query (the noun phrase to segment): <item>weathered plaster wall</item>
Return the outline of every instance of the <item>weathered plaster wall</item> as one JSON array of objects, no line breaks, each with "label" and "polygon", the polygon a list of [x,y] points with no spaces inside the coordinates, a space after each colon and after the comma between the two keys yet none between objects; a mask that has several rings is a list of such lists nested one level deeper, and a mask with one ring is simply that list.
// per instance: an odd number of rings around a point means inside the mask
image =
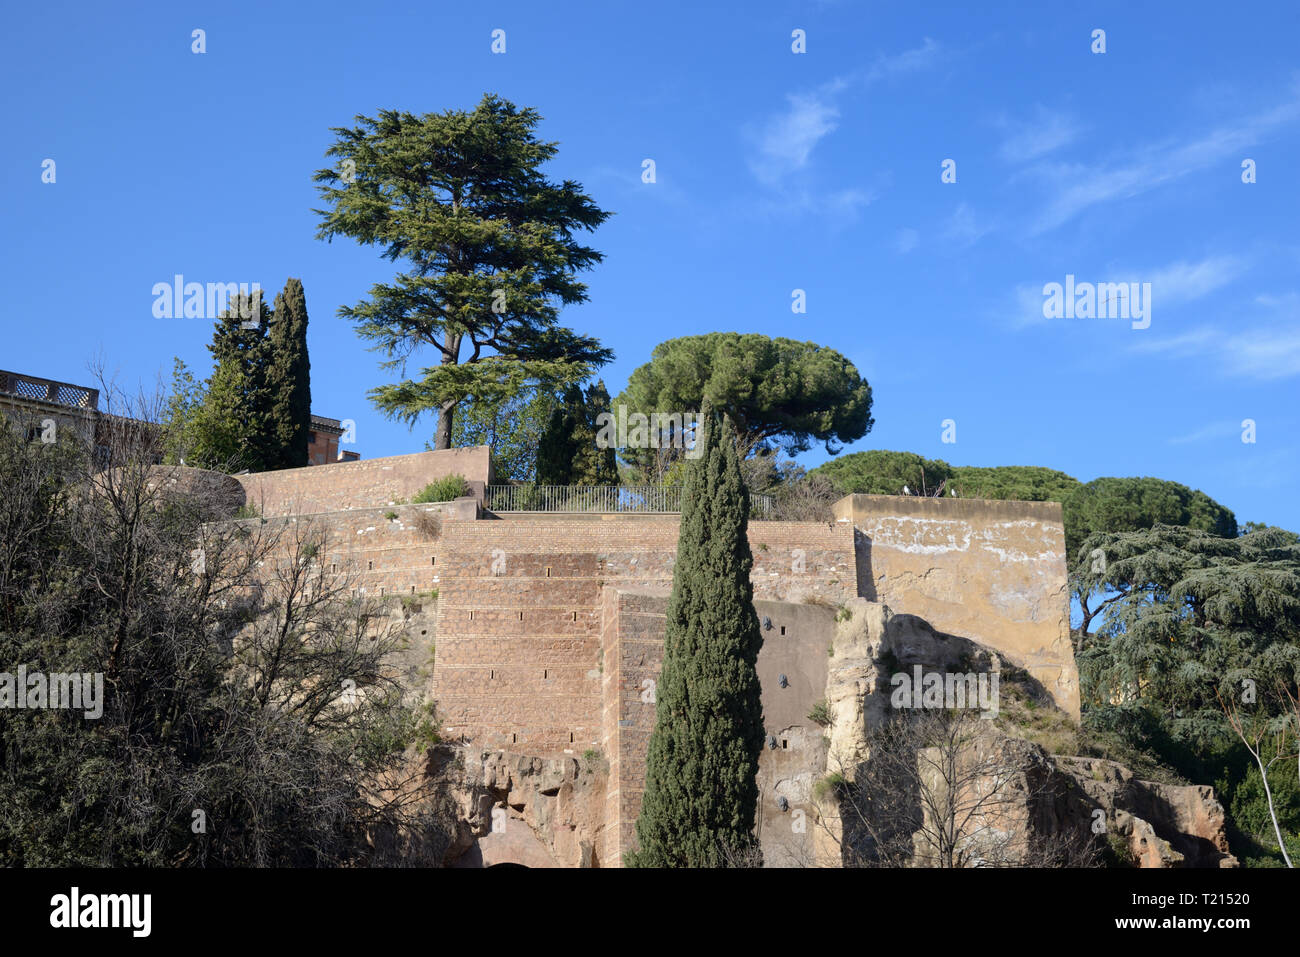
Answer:
[{"label": "weathered plaster wall", "polygon": [[859,595],[886,604],[893,611],[919,616],[941,631],[975,640],[1004,654],[1035,677],[1065,711],[1079,718],[1078,678],[1069,631],[1069,604],[1061,507],[1057,503],[996,501],[898,496],[852,495],[835,504],[836,518],[856,527]]}]

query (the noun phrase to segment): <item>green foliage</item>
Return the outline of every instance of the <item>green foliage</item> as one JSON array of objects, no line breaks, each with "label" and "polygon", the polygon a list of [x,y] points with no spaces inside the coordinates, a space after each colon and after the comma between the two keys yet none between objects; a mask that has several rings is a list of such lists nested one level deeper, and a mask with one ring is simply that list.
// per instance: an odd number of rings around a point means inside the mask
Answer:
[{"label": "green foliage", "polygon": [[538,485],[570,485],[587,486],[618,485],[619,480],[615,449],[611,445],[602,449],[597,443],[599,415],[609,412],[610,398],[602,380],[584,390],[579,385],[572,385],[565,392],[562,403],[554,409],[538,444],[536,477]]},{"label": "green foliage", "polygon": [[757,850],[753,832],[758,795],[756,776],[764,738],[763,713],[755,661],[762,641],[749,574],[753,563],[747,537],[748,495],[741,477],[733,430],[706,407],[700,458],[692,461],[685,488],[677,559],[667,611],[663,663],[656,694],[656,720],[647,751],[645,789],[636,831],[640,849],[626,856],[628,866],[718,866],[733,856]]},{"label": "green foliage", "polygon": [[559,398],[554,391],[540,386],[530,386],[515,394],[492,401],[469,399],[457,409],[453,427],[452,447],[487,445],[491,447],[494,473],[497,481],[531,482],[535,479],[539,442],[553,411],[559,404]]},{"label": "green foliage", "polygon": [[453,474],[439,479],[427,485],[411,498],[411,504],[421,504],[451,501],[469,494],[469,486],[463,475]]},{"label": "green foliage", "polygon": [[296,468],[307,466],[311,426],[310,364],[307,343],[308,318],[302,281],[291,277],[275,300],[274,315],[267,344],[271,353],[266,375],[268,397],[267,428],[268,447],[265,465],[268,469]]},{"label": "green foliage", "polygon": [[1175,482],[1147,477],[1116,478],[1102,477],[1081,486],[1068,496],[1063,505],[1067,553],[1075,559],[1085,539],[1094,534],[1128,532],[1151,528],[1156,525],[1184,526],[1231,538],[1237,535],[1237,523],[1232,512],[1203,493]]},{"label": "green foliage", "polygon": [[1083,545],[1084,559],[1096,549],[1105,561],[1076,563],[1070,579],[1075,593],[1111,595],[1102,626],[1085,640],[1078,660],[1085,693],[1093,701],[1154,699],[1167,709],[1174,727],[1186,733],[1219,727],[1219,697],[1236,698],[1243,680],[1250,679],[1263,689],[1279,682],[1294,688],[1300,668],[1300,548],[1289,534],[1275,528],[1232,539],[1193,529],[1159,525],[1149,530],[1092,535]]},{"label": "green foliage", "polygon": [[584,380],[613,356],[594,339],[578,335],[556,323],[561,306],[586,301],[586,287],[574,277],[602,260],[602,254],[578,241],[579,232],[592,231],[609,217],[574,181],[552,182],[541,171],[557,154],[556,144],[536,139],[540,114],[489,94],[471,111],[456,110],[420,115],[385,109],[374,117],[356,116],[357,126],[333,129],[337,139],[326,151],[340,166],[319,170],[315,177],[323,201],[317,238],[344,236],[380,248],[387,259],[407,264],[392,282],[373,285],[370,297],[340,311],[386,360],[381,368],[398,369],[422,347],[431,346],[437,363],[410,379],[372,389],[369,396],[382,411],[411,423],[428,410],[438,414],[434,448],[450,448],[454,411],[467,396],[488,403],[521,393],[529,384],[563,385]]},{"label": "green foliage", "polygon": [[[189,450],[195,447],[199,441],[197,415],[203,404],[206,393],[204,384],[199,382],[181,359],[174,358],[172,382],[165,409],[162,417],[165,428],[164,461],[169,464],[179,464]],[[191,464],[198,466],[199,462],[197,458]]]},{"label": "green foliage", "polygon": [[1062,472],[1034,466],[1009,466],[993,467],[953,466],[942,460],[928,460],[914,453],[883,450],[872,450],[851,454],[828,462],[809,473],[828,477],[843,494],[903,494],[904,486],[914,495],[932,495],[954,491],[958,497],[1003,500],[1042,501],[1061,501],[1081,483]]},{"label": "green foliage", "polygon": [[1127,839],[1122,835],[1113,831],[1108,831],[1102,857],[1103,866],[1114,868],[1137,868],[1139,864],[1132,851]]},{"label": "green foliage", "polygon": [[428,591],[420,592],[408,595],[401,596],[400,601],[404,610],[408,612],[413,612],[422,609],[424,604],[436,602],[439,594],[438,589],[435,588]]},{"label": "green foliage", "polygon": [[[1252,767],[1232,795],[1229,811],[1234,824],[1258,844],[1266,848],[1276,849],[1277,845],[1261,775],[1256,767]],[[1294,841],[1300,841],[1300,778],[1297,774],[1296,761],[1294,757],[1275,764],[1269,771],[1269,788],[1280,827],[1289,846]]]},{"label": "green foliage", "polygon": [[819,801],[825,801],[840,795],[849,787],[849,782],[845,775],[839,772],[832,772],[814,782],[813,795]]},{"label": "green foliage", "polygon": [[[1269,689],[1284,688],[1294,694],[1300,674],[1300,537],[1281,529],[1265,528],[1233,538],[1185,527],[1158,525],[1146,530],[1093,534],[1081,544],[1070,585],[1081,601],[1085,624],[1076,632],[1086,739],[1150,778],[1156,776],[1142,765],[1159,764],[1192,781],[1218,781],[1219,795],[1241,832],[1258,835],[1260,796],[1251,792],[1252,761],[1229,726],[1222,709],[1227,701],[1238,704],[1257,722],[1280,722],[1287,712],[1286,697]],[[1093,620],[1101,622],[1094,633],[1086,629]]]},{"label": "green foliage", "polygon": [[828,705],[825,699],[823,699],[814,704],[807,715],[808,719],[821,726],[829,726],[831,722],[831,717]]},{"label": "green foliage", "polygon": [[[362,866],[383,862],[368,839],[378,829],[398,827],[409,806],[402,797],[379,808],[369,800],[374,782],[402,769],[412,718],[387,662],[396,645],[362,605],[349,606],[328,589],[313,590],[309,603],[294,601],[321,571],[305,560],[315,539],[223,523],[225,501],[150,480],[150,460],[115,448],[112,469],[94,471],[83,449],[27,443],[0,428],[0,526],[7,530],[0,554],[0,661],[23,663],[31,672],[102,675],[102,713],[90,719],[79,709],[0,710],[0,867]],[[354,678],[359,700],[341,707],[343,680]],[[194,809],[205,811],[206,830],[192,831]],[[195,545],[203,547],[203,567],[194,571]],[[294,560],[280,562],[282,544]],[[257,593],[246,587],[257,575]]]},{"label": "green foliage", "polygon": [[870,450],[851,454],[830,461],[813,470],[808,474],[828,477],[843,494],[864,494],[903,495],[905,486],[914,495],[933,494],[953,479],[954,469],[944,460],[929,460],[913,453],[882,450]]},{"label": "green foliage", "polygon": [[627,404],[630,413],[684,413],[699,410],[705,402],[729,417],[738,433],[742,458],[761,449],[783,448],[790,454],[808,450],[815,439],[828,448],[862,438],[873,426],[871,388],[848,359],[832,349],[811,343],[754,334],[718,332],[666,341],[654,349],[651,361],[635,370],[617,404]]},{"label": "green foliage", "polygon": [[440,731],[441,727],[434,703],[430,702],[424,705],[415,713],[416,721],[411,737],[418,753],[422,753],[442,742]]},{"label": "green foliage", "polygon": [[980,499],[1030,501],[1051,501],[1063,503],[1081,484],[1078,480],[1062,472],[1037,466],[1011,466],[991,467],[957,466],[952,469],[951,485],[959,497]]},{"label": "green foliage", "polygon": [[277,312],[258,297],[232,296],[225,311],[214,325],[213,340],[207,347],[215,362],[211,376],[201,384],[178,358],[174,364],[172,389],[164,416],[166,424],[165,462],[226,471],[261,471],[306,465],[310,426],[309,363],[306,348],[306,310],[301,281],[291,278],[276,301]]}]

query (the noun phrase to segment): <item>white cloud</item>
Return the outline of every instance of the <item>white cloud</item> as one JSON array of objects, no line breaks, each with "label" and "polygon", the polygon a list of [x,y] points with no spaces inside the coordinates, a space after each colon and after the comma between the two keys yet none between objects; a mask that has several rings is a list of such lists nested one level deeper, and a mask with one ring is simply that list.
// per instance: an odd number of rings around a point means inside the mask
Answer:
[{"label": "white cloud", "polygon": [[809,92],[786,94],[786,107],[758,126],[746,128],[746,136],[754,145],[756,152],[750,163],[752,173],[767,186],[780,186],[793,174],[806,169],[817,146],[837,128],[840,112],[836,99],[846,90],[905,75],[927,68],[934,62],[940,51],[939,44],[927,37],[921,46],[892,56],[881,55],[865,70],[832,80]]},{"label": "white cloud", "polygon": [[1051,198],[1032,226],[1031,232],[1038,233],[1059,227],[1092,206],[1141,194],[1215,164],[1240,159],[1244,151],[1257,144],[1273,130],[1300,118],[1300,90],[1293,85],[1291,99],[1271,109],[1249,116],[1234,124],[1222,126],[1184,145],[1151,144],[1134,151],[1125,157],[1099,164],[1067,163],[1040,163],[1035,171],[1047,182],[1070,184]]},{"label": "white cloud", "polygon": [[829,95],[824,93],[808,94],[793,94],[788,96],[789,108],[769,121],[758,142],[759,159],[750,165],[756,176],[764,182],[773,183],[782,179],[791,172],[805,167],[816,144],[836,128],[839,111],[829,100]]},{"label": "white cloud", "polygon": [[896,245],[898,252],[905,254],[914,249],[919,243],[919,233],[916,229],[910,228],[904,228],[899,233],[896,241]]},{"label": "white cloud", "polygon": [[1134,278],[1151,282],[1153,300],[1160,304],[1184,302],[1196,300],[1230,283],[1245,271],[1245,265],[1239,258],[1231,256],[1219,256],[1208,258],[1197,263],[1177,262],[1144,276]]},{"label": "white cloud", "polygon": [[1004,161],[1011,163],[1024,163],[1036,160],[1074,141],[1079,133],[1079,128],[1073,119],[1065,114],[1050,112],[1040,107],[1034,121],[1016,124],[1006,123],[1002,124],[1014,130],[1000,146],[999,153]]},{"label": "white cloud", "polygon": [[927,69],[933,65],[940,52],[940,45],[927,36],[921,46],[892,56],[883,55],[877,58],[864,75],[863,81],[867,84]]},{"label": "white cloud", "polygon": [[1228,422],[1215,422],[1187,434],[1168,438],[1165,443],[1173,445],[1197,443],[1212,439],[1220,439],[1240,434],[1240,423]]},{"label": "white cloud", "polygon": [[[1231,283],[1246,271],[1246,263],[1237,256],[1222,255],[1208,257],[1198,262],[1177,261],[1158,268],[1142,270],[1098,270],[1092,273],[1075,272],[1076,282],[1151,283],[1151,307],[1158,323],[1168,306],[1195,301]],[[1044,278],[1040,283],[1021,283],[1014,288],[1009,309],[1015,326],[1022,326],[1048,321],[1043,315],[1043,286],[1050,282],[1064,283],[1063,274]],[[1157,338],[1146,335],[1132,347],[1135,352],[1166,352],[1181,355],[1197,354],[1205,348],[1212,329],[1190,331],[1177,337]],[[968,235],[977,230],[973,215],[968,212],[962,216],[954,215],[951,227],[959,235],[962,223],[966,223]],[[1278,303],[1288,303],[1294,312],[1300,313],[1300,297],[1278,299]],[[979,235],[989,231],[987,226]]]},{"label": "white cloud", "polygon": [[992,226],[986,222],[978,220],[974,212],[967,203],[961,202],[947,222],[943,231],[943,235],[946,240],[962,246],[971,245],[992,230]]},{"label": "white cloud", "polygon": [[1282,297],[1256,297],[1256,302],[1267,298],[1277,305],[1269,310],[1272,315],[1254,318],[1250,327],[1215,327],[1203,325],[1176,336],[1157,338],[1144,336],[1130,347],[1132,353],[1207,360],[1208,371],[1260,381],[1274,381],[1300,375],[1300,313],[1295,306],[1299,300],[1293,293]]}]

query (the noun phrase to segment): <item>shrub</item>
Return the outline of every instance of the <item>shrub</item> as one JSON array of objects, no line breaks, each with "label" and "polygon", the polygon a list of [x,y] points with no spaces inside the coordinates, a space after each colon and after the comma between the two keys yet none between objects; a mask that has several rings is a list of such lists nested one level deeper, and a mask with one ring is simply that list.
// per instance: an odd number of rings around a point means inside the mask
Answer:
[{"label": "shrub", "polygon": [[808,719],[821,726],[828,726],[831,722],[831,717],[826,699],[823,699],[814,704],[807,715]]},{"label": "shrub", "polygon": [[411,499],[412,504],[419,504],[450,501],[469,494],[469,486],[463,475],[455,474],[441,478],[427,485]]},{"label": "shrub", "polygon": [[418,532],[430,539],[436,539],[440,537],[442,526],[441,516],[434,512],[421,511],[417,513],[413,523]]},{"label": "shrub", "polygon": [[813,788],[814,797],[820,801],[833,797],[838,798],[848,785],[848,779],[841,772],[833,772],[816,781]]}]

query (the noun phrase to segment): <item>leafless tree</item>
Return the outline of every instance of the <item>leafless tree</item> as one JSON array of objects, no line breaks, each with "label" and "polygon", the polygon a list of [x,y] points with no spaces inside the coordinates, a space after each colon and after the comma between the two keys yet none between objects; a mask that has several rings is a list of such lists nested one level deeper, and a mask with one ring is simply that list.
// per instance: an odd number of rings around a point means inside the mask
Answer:
[{"label": "leafless tree", "polygon": [[1034,766],[1036,754],[1017,739],[1002,736],[971,711],[938,709],[896,715],[871,734],[869,759],[855,767],[835,769],[822,785],[820,825],[839,851],[843,866],[901,867],[914,866],[948,868],[1026,866],[1090,866],[1097,860],[1094,843],[1087,834],[1061,833],[1039,826],[1034,809],[1060,797],[1051,791],[1053,776]]},{"label": "leafless tree", "polygon": [[781,486],[775,491],[775,506],[773,518],[784,521],[834,521],[832,506],[844,496],[828,478],[817,474],[804,474]]},{"label": "leafless tree", "polygon": [[158,465],[157,401],[129,401],[106,387],[112,410],[97,431],[98,454],[70,435],[50,444],[25,442],[9,429],[0,434],[0,527],[7,533],[0,547],[0,668],[18,661],[41,671],[102,673],[106,698],[100,720],[60,711],[41,721],[5,710],[0,717],[0,865],[349,865],[440,862],[439,835],[447,825],[440,797],[425,787],[416,745],[419,714],[405,699],[390,658],[401,638],[376,601],[353,593],[350,568],[326,571],[327,537],[310,522],[285,519],[230,521],[237,484],[229,476]]},{"label": "leafless tree", "polygon": [[1284,685],[1279,685],[1280,694],[1286,697],[1290,711],[1271,719],[1262,712],[1244,717],[1236,701],[1216,694],[1229,725],[1249,752],[1260,773],[1268,811],[1280,852],[1287,867],[1294,868],[1282,833],[1268,776],[1271,769],[1280,762],[1297,760],[1297,774],[1300,775],[1300,746],[1294,751],[1287,745],[1288,735],[1300,745],[1300,700]]}]

